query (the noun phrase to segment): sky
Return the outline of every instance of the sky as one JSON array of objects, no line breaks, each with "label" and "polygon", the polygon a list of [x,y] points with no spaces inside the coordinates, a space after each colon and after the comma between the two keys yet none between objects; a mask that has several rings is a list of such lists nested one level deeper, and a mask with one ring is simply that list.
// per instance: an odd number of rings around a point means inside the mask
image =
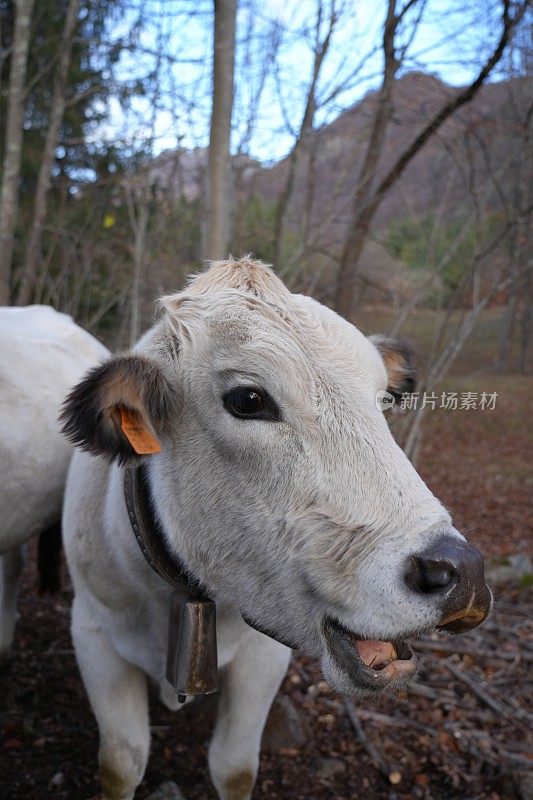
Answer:
[{"label": "sky", "polygon": [[[143,144],[155,154],[178,147],[207,146],[211,103],[212,27],[212,2],[208,0],[139,0],[138,10],[134,3],[113,31],[115,37],[131,34],[136,45],[131,54],[124,55],[117,68],[118,82],[134,88],[138,80],[155,74],[145,97],[133,94],[128,102],[121,102],[116,95],[110,102],[106,121],[93,132],[94,143],[113,140],[133,149]],[[312,70],[318,0],[240,0],[238,13],[232,151],[245,153],[268,164],[289,153],[303,113],[306,93]],[[462,85],[471,81],[498,34],[497,18],[498,0],[484,0],[483,4],[466,0],[419,0],[407,14],[399,36],[399,44],[407,50],[400,74],[416,69],[432,72],[451,85]],[[381,39],[387,0],[322,0],[324,18],[319,32],[323,39],[332,2],[336,5],[338,19],[318,85],[317,125],[329,122],[380,84],[382,64]],[[143,17],[138,24],[142,4]]]}]

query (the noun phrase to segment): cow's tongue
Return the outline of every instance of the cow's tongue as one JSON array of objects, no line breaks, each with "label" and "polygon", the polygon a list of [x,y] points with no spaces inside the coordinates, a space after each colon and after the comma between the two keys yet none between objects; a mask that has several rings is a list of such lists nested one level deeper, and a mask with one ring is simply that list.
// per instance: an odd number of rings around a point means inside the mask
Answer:
[{"label": "cow's tongue", "polygon": [[396,651],[392,643],[384,641],[374,640],[356,640],[356,644],[359,655],[362,661],[369,667],[376,670],[382,669],[398,658]]}]

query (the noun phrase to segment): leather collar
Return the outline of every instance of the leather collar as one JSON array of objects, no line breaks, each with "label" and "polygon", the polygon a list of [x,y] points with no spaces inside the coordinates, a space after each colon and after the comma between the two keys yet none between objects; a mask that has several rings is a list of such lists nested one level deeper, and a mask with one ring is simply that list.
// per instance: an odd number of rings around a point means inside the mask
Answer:
[{"label": "leather collar", "polygon": [[154,571],[175,589],[182,591],[195,599],[204,600],[208,599],[207,594],[198,580],[189,574],[181,559],[171,554],[165,542],[164,535],[153,505],[149,485],[146,466],[142,464],[137,467],[126,469],[124,477],[124,492],[127,510],[132,528],[137,542],[143,555]]}]

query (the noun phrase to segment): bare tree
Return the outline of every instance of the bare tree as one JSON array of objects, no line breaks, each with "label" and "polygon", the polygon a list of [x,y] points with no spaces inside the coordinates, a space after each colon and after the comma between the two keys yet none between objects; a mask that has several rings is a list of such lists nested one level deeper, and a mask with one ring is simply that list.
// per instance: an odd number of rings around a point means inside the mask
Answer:
[{"label": "bare tree", "polygon": [[274,238],[275,236],[275,263],[280,268],[283,260],[283,238],[288,207],[292,194],[299,161],[300,152],[310,148],[314,124],[314,120],[316,109],[316,92],[321,70],[326,57],[338,18],[335,0],[332,0],[329,11],[326,34],[321,39],[321,32],[324,10],[323,0],[318,0],[314,37],[314,54],[311,78],[307,92],[304,111],[298,134],[288,160],[288,170],[284,185],[276,204]]},{"label": "bare tree", "polygon": [[151,190],[148,174],[139,181],[124,182],[124,190],[131,228],[134,234],[133,259],[133,269],[131,289],[131,306],[129,343],[132,347],[140,335],[140,317],[141,283],[145,266],[147,236],[150,208]]},{"label": "bare tree", "polygon": [[[369,133],[367,146],[353,203],[353,217],[357,217],[361,209],[368,203],[375,174],[382,152],[390,120],[393,112],[392,93],[395,77],[401,62],[396,51],[395,36],[399,23],[409,7],[414,4],[412,0],[408,3],[400,14],[396,14],[396,0],[388,0],[388,7],[383,34],[383,46],[384,64],[383,77],[372,125]],[[360,255],[368,229],[361,226],[353,225],[346,241],[339,265],[336,300],[336,307],[344,313],[349,313],[353,301],[351,297],[349,307],[342,305],[346,298],[346,282],[347,272],[355,254],[357,259]]]},{"label": "bare tree", "polygon": [[[519,221],[515,229],[511,245],[511,268],[515,274],[520,273],[523,265],[531,255],[532,239],[531,215],[524,210],[531,206],[531,177],[532,155],[531,127],[533,119],[533,96],[527,81],[510,82],[511,114],[511,122],[520,132],[520,146],[513,155],[513,163],[510,172],[514,177],[512,208]],[[506,371],[511,365],[516,328],[519,327],[518,354],[519,372],[525,372],[531,313],[531,271],[528,270],[521,281],[514,281],[508,292],[507,304],[503,318],[501,333],[498,366],[500,372]],[[527,75],[527,61],[530,45],[528,40],[524,53],[519,51],[521,74]],[[513,64],[515,54],[511,48],[510,58],[511,66],[510,75],[514,73]],[[519,308],[522,300],[523,308]]]},{"label": "bare tree", "polygon": [[[235,205],[234,217],[232,227],[232,245],[237,253],[243,252],[245,232],[247,220],[245,209],[254,193],[256,182],[247,179],[250,173],[249,147],[256,128],[259,109],[267,83],[275,66],[278,53],[283,40],[282,27],[277,19],[269,20],[265,32],[259,25],[264,22],[251,5],[242,48],[241,63],[236,64],[235,98],[234,103],[234,127],[241,132],[235,148],[235,156],[232,160],[233,186]],[[238,75],[245,73],[247,80],[239,80]]]},{"label": "bare tree", "polygon": [[[511,274],[499,275],[486,293],[470,310],[457,329],[453,338],[446,344],[435,358],[421,387],[424,392],[429,393],[445,378],[450,368],[465,345],[473,330],[477,320],[497,294],[512,287],[513,283],[521,278],[526,270],[530,272],[533,264],[529,263],[524,268],[519,275]],[[428,407],[421,403],[410,418],[402,445],[407,456],[416,464],[421,442],[423,420]]]},{"label": "bare tree", "polygon": [[43,228],[46,213],[47,197],[51,184],[53,166],[60,128],[63,118],[65,108],[68,72],[71,58],[73,36],[78,20],[80,0],[69,0],[58,56],[58,62],[55,74],[49,120],[42,158],[40,165],[35,196],[33,215],[26,248],[17,297],[17,303],[22,306],[31,300],[33,290],[38,274]]},{"label": "bare tree", "polygon": [[[531,206],[519,212],[515,209],[514,215],[509,213],[505,221],[487,241],[476,229],[476,247],[471,257],[465,265],[464,274],[455,292],[449,297],[447,306],[441,315],[435,317],[436,325],[432,345],[425,367],[421,372],[418,389],[420,395],[433,393],[446,376],[470,337],[480,316],[500,293],[513,290],[514,284],[520,284],[524,276],[531,273],[533,261],[523,263],[517,272],[512,259],[494,260],[498,267],[483,292],[480,286],[473,298],[472,305],[455,326],[451,316],[459,295],[468,295],[480,266],[491,256],[513,241],[517,228],[521,227],[523,215],[531,215]],[[407,455],[415,463],[419,452],[423,431],[423,423],[428,407],[423,401],[414,411],[395,424],[396,435]],[[466,229],[476,226],[476,215],[474,211],[457,237],[429,276],[429,282],[433,283],[443,271],[464,235]],[[400,312],[398,318],[390,330],[390,335],[398,335],[409,311],[429,288],[427,281]],[[500,169],[500,175],[490,175],[488,180],[475,189],[478,196],[476,201],[480,202],[494,184],[508,168],[508,164],[503,163]]]},{"label": "bare tree", "polygon": [[15,23],[10,65],[7,112],[1,188],[0,193],[0,304],[8,304],[10,299],[10,281],[15,233],[18,211],[18,189],[22,152],[24,102],[28,52],[31,33],[31,23],[34,0],[15,0]]},{"label": "bare tree", "polygon": [[[374,189],[372,183],[376,173],[379,152],[375,152],[370,140],[363,166],[362,180],[356,193],[348,235],[344,245],[337,275],[335,299],[335,306],[338,311],[348,317],[353,310],[355,289],[355,277],[359,261],[371,223],[383,199],[402,174],[407,166],[427,142],[451,115],[475,96],[503,55],[512,32],[522,19],[528,5],[527,0],[516,6],[515,14],[511,14],[512,0],[502,0],[501,32],[496,46],[471,84],[454,94],[434,116],[399,157]],[[400,13],[396,14],[394,0],[390,0],[387,18],[384,29],[383,46],[385,61],[384,79],[377,102],[373,128],[373,133],[383,141],[384,134],[375,123],[379,117],[386,123],[391,117],[387,107],[390,98],[390,86],[385,76],[395,74],[397,58],[394,36],[398,26],[398,22],[418,0],[409,0]]]},{"label": "bare tree", "polygon": [[213,100],[211,117],[208,174],[207,207],[204,253],[205,258],[218,258],[226,256],[230,239],[231,201],[231,175],[230,142],[234,84],[236,0],[214,0],[215,17],[213,67]]},{"label": "bare tree", "polygon": [[521,320],[518,359],[518,370],[520,374],[525,374],[529,344],[530,346],[532,320],[533,316],[532,307],[533,300],[532,299],[533,290],[532,279],[533,266],[530,261],[530,266],[524,278],[524,285],[523,283],[525,301]]}]

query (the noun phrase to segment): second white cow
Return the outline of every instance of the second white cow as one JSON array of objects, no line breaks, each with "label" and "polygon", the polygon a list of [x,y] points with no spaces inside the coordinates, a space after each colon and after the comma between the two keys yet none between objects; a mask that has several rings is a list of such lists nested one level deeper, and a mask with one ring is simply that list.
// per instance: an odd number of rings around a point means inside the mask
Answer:
[{"label": "second white cow", "polygon": [[61,510],[68,466],[72,453],[72,447],[61,434],[57,417],[65,395],[88,369],[104,359],[109,352],[97,340],[74,323],[70,317],[47,306],[36,306],[0,308],[0,604],[0,661],[7,658],[13,639],[15,625],[17,594],[24,563],[24,546],[33,537],[40,534],[43,553],[59,546]]},{"label": "second white cow", "polygon": [[[64,516],[65,545],[75,588],[72,629],[78,661],[100,731],[100,771],[105,800],[130,800],[143,776],[149,752],[147,677],[159,684],[163,700],[173,708],[178,705],[164,677],[170,586],[147,564],[134,537],[124,497],[124,466],[144,463],[153,507],[167,548],[218,603],[219,665],[224,668],[217,722],[209,751],[210,774],[221,800],[249,800],[255,781],[262,730],[272,701],[287,668],[290,650],[277,640],[290,642],[320,660],[326,678],[339,691],[356,696],[402,685],[413,675],[417,664],[407,640],[418,632],[439,627],[461,631],[481,623],[492,602],[484,580],[482,556],[453,527],[448,513],[423,482],[393,438],[375,396],[387,388],[395,394],[412,385],[407,353],[390,340],[370,340],[352,325],[310,298],[291,294],[272,270],[257,262],[242,260],[215,263],[183,292],[162,299],[159,318],[131,352],[115,357],[88,374],[67,399],[63,415],[67,435],[86,452],[75,454],[68,479]],[[152,455],[139,455],[139,442],[154,446]],[[270,638],[247,624],[243,617],[276,639]]]}]

